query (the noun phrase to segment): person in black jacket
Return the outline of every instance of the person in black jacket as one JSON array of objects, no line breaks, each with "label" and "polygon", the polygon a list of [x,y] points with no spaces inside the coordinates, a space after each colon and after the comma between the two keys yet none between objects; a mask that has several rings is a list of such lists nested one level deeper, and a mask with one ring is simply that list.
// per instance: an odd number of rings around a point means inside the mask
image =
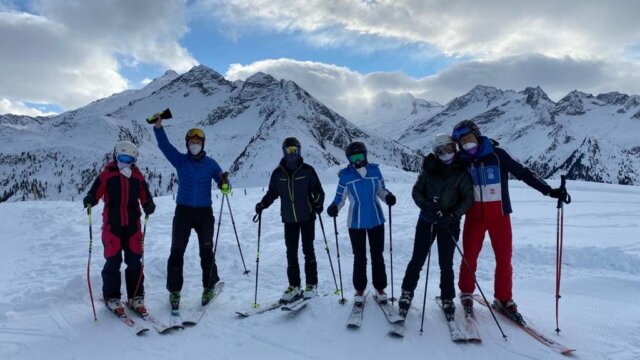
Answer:
[{"label": "person in black jacket", "polygon": [[[288,264],[287,271],[289,285],[281,297],[280,302],[288,303],[302,297],[306,299],[314,297],[317,292],[317,266],[314,248],[316,214],[323,212],[324,194],[320,181],[313,167],[305,163],[301,155],[301,144],[296,138],[290,137],[285,139],[282,145],[283,157],[279,165],[272,173],[267,193],[255,207],[255,211],[259,214],[273,203],[279,196],[281,200],[281,215],[284,226],[284,233]],[[302,248],[305,259],[305,269],[306,285],[303,293],[301,290],[301,282],[298,258],[298,246],[300,234],[302,235]]]},{"label": "person in black jacket", "polygon": [[455,244],[458,240],[460,232],[460,219],[471,206],[474,198],[471,178],[464,167],[458,162],[456,144],[448,134],[437,134],[432,145],[433,152],[426,157],[423,162],[423,168],[412,190],[412,196],[416,204],[420,209],[420,213],[416,228],[412,258],[407,266],[402,285],[402,292],[399,302],[399,312],[401,316],[406,317],[422,268],[433,243],[437,237],[438,258],[440,269],[440,294],[443,310],[449,319],[453,319],[455,308],[453,301],[455,294],[453,260],[455,249]]}]

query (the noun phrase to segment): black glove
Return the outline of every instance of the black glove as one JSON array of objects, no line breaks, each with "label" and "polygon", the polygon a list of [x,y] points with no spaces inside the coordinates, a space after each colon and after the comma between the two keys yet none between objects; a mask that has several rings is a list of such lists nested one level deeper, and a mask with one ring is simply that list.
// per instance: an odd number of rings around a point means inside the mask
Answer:
[{"label": "black glove", "polygon": [[146,216],[153,214],[155,212],[156,206],[154,202],[152,201],[150,201],[144,205],[143,206],[143,210]]},{"label": "black glove", "polygon": [[556,199],[560,199],[561,201],[565,201],[567,197],[567,192],[565,188],[554,188],[556,189],[551,189],[547,195],[551,197]]},{"label": "black glove", "polygon": [[396,203],[396,199],[395,195],[394,195],[390,192],[386,195],[385,200],[388,206],[394,206]]},{"label": "black glove", "polygon": [[332,203],[327,209],[327,214],[331,217],[337,217],[339,211],[337,205],[334,203]]},{"label": "black glove", "polygon": [[431,223],[436,223],[437,219],[441,217],[443,214],[439,205],[437,202],[428,202],[422,209],[424,215],[427,220]]},{"label": "black glove", "polygon": [[323,204],[319,203],[315,203],[313,207],[313,211],[317,214],[321,214],[323,210],[324,209]]},{"label": "black glove", "polygon": [[453,214],[449,213],[444,213],[444,214],[436,219],[435,224],[439,226],[439,227],[446,228],[448,227],[456,220]]},{"label": "black glove", "polygon": [[261,212],[267,207],[261,202],[260,202],[255,205],[255,211],[257,214],[261,214]]},{"label": "black glove", "polygon": [[87,208],[95,206],[97,203],[97,202],[93,195],[89,194],[83,198],[83,204],[84,208]]}]

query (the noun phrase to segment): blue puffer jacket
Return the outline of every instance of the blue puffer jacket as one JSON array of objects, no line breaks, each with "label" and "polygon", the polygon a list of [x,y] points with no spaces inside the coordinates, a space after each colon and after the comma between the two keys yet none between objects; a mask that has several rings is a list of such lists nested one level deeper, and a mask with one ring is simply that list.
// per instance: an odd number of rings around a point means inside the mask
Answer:
[{"label": "blue puffer jacket", "polygon": [[333,203],[337,205],[339,209],[343,207],[347,197],[350,201],[348,217],[348,227],[354,229],[369,229],[383,224],[385,220],[381,205],[376,196],[386,202],[386,196],[390,192],[386,189],[381,172],[377,164],[366,164],[366,177],[362,177],[354,167],[350,165],[339,172],[339,182]]},{"label": "blue puffer jacket", "polygon": [[154,132],[159,148],[172,165],[176,168],[178,179],[178,192],[176,202],[177,204],[191,207],[210,207],[212,204],[212,184],[211,179],[215,180],[217,184],[220,184],[222,170],[216,161],[204,154],[198,158],[193,157],[190,153],[186,154],[180,153],[169,141],[163,128],[154,128]]}]

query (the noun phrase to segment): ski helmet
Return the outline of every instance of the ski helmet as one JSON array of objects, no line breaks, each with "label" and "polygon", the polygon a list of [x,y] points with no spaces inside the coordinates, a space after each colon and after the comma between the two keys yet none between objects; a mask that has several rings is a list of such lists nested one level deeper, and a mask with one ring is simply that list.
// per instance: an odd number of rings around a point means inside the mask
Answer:
[{"label": "ski helmet", "polygon": [[185,138],[187,142],[191,139],[195,139],[193,138],[200,139],[203,143],[205,140],[205,134],[203,130],[199,128],[192,128],[186,133]]},{"label": "ski helmet", "polygon": [[365,145],[361,142],[351,142],[347,147],[345,151],[346,156],[349,162],[356,168],[361,168],[367,164],[367,150]]},{"label": "ski helmet", "polygon": [[480,138],[481,134],[480,130],[476,123],[470,120],[463,120],[455,125],[452,132],[452,139],[459,142],[460,138],[472,132],[478,140]]},{"label": "ski helmet", "polygon": [[299,149],[301,146],[301,144],[297,138],[293,137],[288,137],[283,141],[282,146],[283,148],[291,146],[297,146]]},{"label": "ski helmet", "polygon": [[139,152],[136,145],[131,142],[127,141],[121,141],[115,144],[113,154],[114,160],[124,163],[130,164],[136,162],[139,155]]}]

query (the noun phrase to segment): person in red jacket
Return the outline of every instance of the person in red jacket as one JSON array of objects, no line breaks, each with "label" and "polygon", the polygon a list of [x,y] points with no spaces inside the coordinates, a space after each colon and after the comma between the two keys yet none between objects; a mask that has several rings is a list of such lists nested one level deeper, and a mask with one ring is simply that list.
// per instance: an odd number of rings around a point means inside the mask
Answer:
[{"label": "person in red jacket", "polygon": [[474,201],[471,207],[466,213],[463,231],[463,241],[464,257],[468,265],[461,263],[458,286],[461,292],[460,299],[466,312],[472,315],[473,295],[475,288],[474,278],[478,259],[486,231],[488,231],[496,261],[494,288],[495,305],[503,308],[515,321],[523,321],[512,298],[512,231],[510,217],[512,211],[508,187],[509,174],[545,195],[558,199],[565,199],[568,193],[562,188],[553,188],[529,169],[510,156],[504,149],[500,148],[498,142],[482,135],[479,128],[473,121],[465,120],[454,126],[452,137],[461,147],[460,160],[466,167],[473,181],[474,193]]},{"label": "person in red jacket", "polygon": [[103,170],[95,180],[83,201],[85,208],[94,207],[102,197],[104,204],[103,213],[102,240],[104,247],[105,264],[101,273],[103,282],[102,291],[106,306],[118,316],[124,314],[124,309],[120,300],[121,294],[121,281],[120,268],[123,258],[127,266],[125,270],[126,291],[132,310],[142,315],[146,314],[146,309],[144,305],[144,285],[141,262],[142,254],[141,210],[140,204],[147,216],[155,212],[155,206],[146,181],[143,175],[135,164],[139,154],[137,147],[133,143],[126,141],[121,141],[116,144],[113,155],[113,160],[106,164]]}]

